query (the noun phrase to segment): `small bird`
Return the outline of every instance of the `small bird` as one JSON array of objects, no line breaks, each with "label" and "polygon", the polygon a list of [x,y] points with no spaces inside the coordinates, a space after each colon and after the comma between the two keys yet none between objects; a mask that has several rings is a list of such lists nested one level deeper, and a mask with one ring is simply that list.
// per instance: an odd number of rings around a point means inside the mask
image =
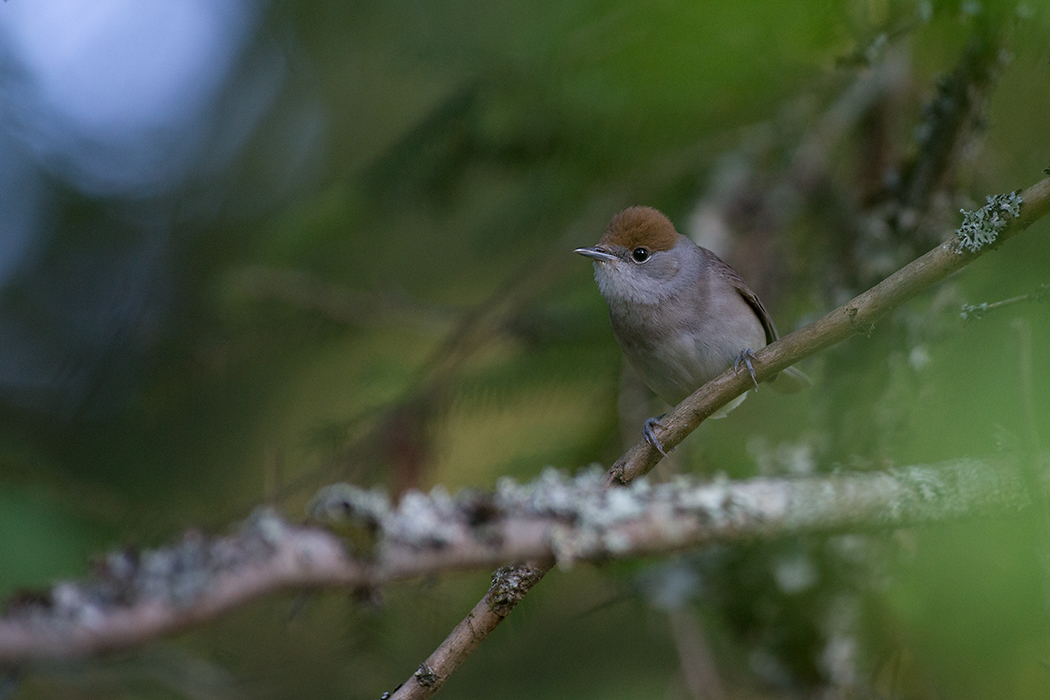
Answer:
[{"label": "small bird", "polygon": [[[733,269],[711,252],[678,233],[666,215],[651,207],[637,206],[626,209],[613,217],[597,245],[574,250],[594,261],[595,277],[599,290],[609,307],[613,332],[625,356],[651,389],[666,402],[675,406],[704,384],[731,367],[746,366],[758,388],[751,362],[755,350],[779,338],[774,323],[760,300]],[[808,376],[792,366],[765,382],[780,393],[792,393],[812,385]],[[660,427],[659,416],[647,420],[642,431],[646,439],[666,456],[652,428]],[[722,417],[746,398],[745,392],[713,417]]]}]

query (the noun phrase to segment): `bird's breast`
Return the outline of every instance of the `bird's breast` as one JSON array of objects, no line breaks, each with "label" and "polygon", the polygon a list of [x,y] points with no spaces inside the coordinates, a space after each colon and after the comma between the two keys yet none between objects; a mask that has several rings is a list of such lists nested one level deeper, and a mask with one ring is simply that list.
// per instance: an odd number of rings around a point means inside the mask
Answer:
[{"label": "bird's breast", "polygon": [[709,311],[726,311],[722,309],[704,309],[688,314],[670,312],[659,305],[647,306],[631,305],[618,309],[611,305],[610,312],[614,334],[628,360],[654,392],[670,404],[675,405],[701,386],[729,368],[745,348],[759,349],[765,345],[764,330],[754,314],[741,299],[741,308],[734,313],[713,315]]}]

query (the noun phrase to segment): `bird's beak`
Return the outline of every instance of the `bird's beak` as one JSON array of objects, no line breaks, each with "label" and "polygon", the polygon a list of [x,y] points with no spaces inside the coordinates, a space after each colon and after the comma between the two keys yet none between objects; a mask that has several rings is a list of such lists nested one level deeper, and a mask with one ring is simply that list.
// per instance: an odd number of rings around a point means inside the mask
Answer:
[{"label": "bird's beak", "polygon": [[600,262],[607,262],[617,260],[616,256],[604,249],[596,246],[597,247],[587,247],[577,248],[574,252],[593,259]]}]

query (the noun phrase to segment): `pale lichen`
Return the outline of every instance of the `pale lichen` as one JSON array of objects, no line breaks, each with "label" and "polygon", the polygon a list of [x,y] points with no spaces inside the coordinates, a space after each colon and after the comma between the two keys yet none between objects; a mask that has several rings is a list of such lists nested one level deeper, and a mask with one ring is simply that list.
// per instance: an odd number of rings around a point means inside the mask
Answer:
[{"label": "pale lichen", "polygon": [[390,500],[385,491],[379,488],[365,489],[348,483],[337,483],[322,488],[310,501],[307,506],[308,516],[314,521],[337,530],[347,527],[373,527],[389,515],[391,509]]},{"label": "pale lichen", "polygon": [[218,538],[198,531],[189,531],[179,540],[166,547],[151,549],[124,548],[106,553],[93,561],[94,577],[82,583],[58,582],[48,591],[23,596],[8,606],[7,616],[60,630],[73,623],[91,629],[103,629],[112,611],[147,603],[183,610],[189,609],[208,593],[217,577],[236,573],[239,567],[272,557],[288,530],[287,524],[272,512],[260,510],[244,522],[237,535]]},{"label": "pale lichen", "polygon": [[505,617],[542,577],[544,572],[540,569],[527,566],[505,566],[499,568],[493,573],[489,593],[489,607],[493,612],[501,617]]},{"label": "pale lichen", "polygon": [[428,495],[416,490],[409,490],[403,494],[396,510],[382,521],[383,535],[398,542],[421,548],[440,547],[453,543],[459,538],[463,530],[464,513],[444,488],[436,488]]},{"label": "pale lichen", "polygon": [[439,685],[440,677],[428,664],[424,662],[419,667],[414,674],[414,676],[420,685],[424,687],[433,687]]},{"label": "pale lichen", "polygon": [[389,496],[380,488],[365,489],[348,483],[337,483],[322,488],[310,501],[307,506],[308,517],[341,536],[357,556],[370,557],[374,555],[377,535],[391,515],[392,511]]},{"label": "pale lichen", "polygon": [[959,254],[964,251],[977,252],[995,242],[1002,230],[1006,227],[1010,220],[1019,216],[1023,200],[1019,191],[987,196],[986,205],[974,211],[960,210],[963,215],[963,222],[956,232]]}]

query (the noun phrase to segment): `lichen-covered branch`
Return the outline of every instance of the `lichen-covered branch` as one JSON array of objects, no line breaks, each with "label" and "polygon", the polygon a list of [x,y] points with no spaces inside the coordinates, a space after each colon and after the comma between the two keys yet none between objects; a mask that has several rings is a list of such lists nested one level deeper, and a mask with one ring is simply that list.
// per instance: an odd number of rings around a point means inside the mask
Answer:
[{"label": "lichen-covered branch", "polygon": [[237,532],[223,537],[211,537],[192,531],[168,547],[144,551],[126,550],[111,552],[97,562],[93,576],[85,581],[57,583],[49,591],[20,593],[7,603],[0,621],[0,668],[34,661],[84,657],[133,647],[155,638],[213,618],[252,599],[285,587],[352,586],[366,575],[361,564],[346,556],[341,540],[326,530],[293,526],[272,512],[259,511],[241,524]]},{"label": "lichen-covered branch", "polygon": [[[551,469],[524,486],[505,479],[491,495],[469,490],[453,497],[439,487],[429,494],[410,492],[394,507],[372,492],[345,485],[330,486],[315,502],[315,513],[342,513],[336,525],[345,531],[363,529],[368,537],[340,538],[320,527],[293,525],[271,511],[258,511],[230,535],[211,537],[192,532],[171,546],[147,551],[116,551],[103,558],[92,578],[78,583],[60,583],[44,594],[25,594],[10,602],[0,620],[0,666],[97,654],[131,647],[215,617],[250,600],[282,589],[327,587],[368,588],[395,581],[456,570],[479,569],[520,561],[555,562],[564,569],[578,562],[663,554],[714,543],[861,528],[890,528],[988,513],[1013,513],[1027,506],[1029,499],[1019,467],[1004,459],[994,461],[966,460],[878,472],[802,478],[769,478],[701,483],[685,478],[654,486],[642,478],[625,488],[607,489],[601,471],[586,470],[571,478]],[[487,617],[504,617],[547,567],[507,567],[496,572],[491,590],[465,621],[459,644],[442,648],[443,657],[423,663],[412,682],[433,691],[447,678],[446,661],[454,667],[485,637],[470,631]]]}]

